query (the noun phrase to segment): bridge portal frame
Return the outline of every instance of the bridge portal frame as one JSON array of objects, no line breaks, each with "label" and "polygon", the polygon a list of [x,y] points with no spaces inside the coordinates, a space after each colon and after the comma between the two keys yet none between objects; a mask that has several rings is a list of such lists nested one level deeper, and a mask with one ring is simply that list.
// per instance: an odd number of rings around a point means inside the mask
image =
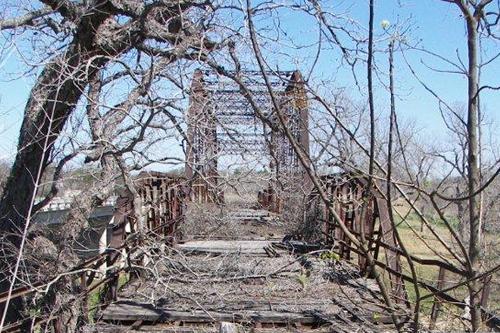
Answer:
[{"label": "bridge portal frame", "polygon": [[[258,202],[265,208],[278,213],[281,209],[281,202],[276,190],[280,177],[287,175],[292,175],[305,185],[310,182],[291,144],[278,124],[276,113],[272,105],[268,88],[262,79],[262,73],[255,71],[238,72],[238,76],[242,78],[246,93],[234,82],[221,88],[220,81],[226,79],[211,71],[195,70],[191,84],[189,106],[187,112],[187,143],[185,173],[187,179],[191,181],[191,200],[199,202],[209,202],[220,203],[224,201],[223,194],[218,188],[220,175],[218,171],[218,157],[222,151],[232,153],[255,149],[258,142],[263,140],[270,157],[269,167],[274,177],[269,183],[267,188],[258,195]],[[279,100],[281,111],[285,115],[287,124],[304,153],[309,155],[309,105],[303,77],[299,71],[266,72],[275,97]],[[236,133],[232,136],[218,131],[218,127],[229,127],[256,119],[263,127],[263,132],[260,136],[256,134],[243,135]],[[259,108],[261,115],[255,113],[255,108]]]}]

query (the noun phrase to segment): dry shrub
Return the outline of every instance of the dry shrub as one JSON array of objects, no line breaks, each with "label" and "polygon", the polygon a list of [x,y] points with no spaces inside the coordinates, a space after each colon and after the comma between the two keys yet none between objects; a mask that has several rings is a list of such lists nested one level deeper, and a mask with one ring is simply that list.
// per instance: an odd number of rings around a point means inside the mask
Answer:
[{"label": "dry shrub", "polygon": [[179,227],[179,231],[183,239],[201,238],[205,239],[222,238],[230,238],[238,236],[238,230],[232,222],[227,213],[227,209],[223,206],[218,206],[215,204],[205,204],[189,203],[187,209],[184,222]]},{"label": "dry shrub", "polygon": [[282,218],[287,228],[287,234],[293,236],[293,238],[312,243],[320,242],[323,238],[321,224],[321,213],[319,200],[316,198],[311,199],[310,193],[303,188],[303,180],[291,178],[287,181],[282,190],[278,191],[283,204]]}]

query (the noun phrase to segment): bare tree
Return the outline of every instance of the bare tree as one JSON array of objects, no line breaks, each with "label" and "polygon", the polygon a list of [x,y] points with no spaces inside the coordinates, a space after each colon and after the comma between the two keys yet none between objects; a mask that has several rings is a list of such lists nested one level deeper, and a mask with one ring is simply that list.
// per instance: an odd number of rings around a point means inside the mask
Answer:
[{"label": "bare tree", "polygon": [[[294,221],[298,236],[306,235],[305,219],[314,220],[310,239],[322,240],[323,222],[315,212],[306,212],[311,190],[318,195],[333,221],[360,255],[366,259],[397,329],[404,329],[400,319],[411,313],[415,332],[422,327],[424,312],[422,302],[445,291],[468,287],[469,302],[455,302],[470,310],[472,331],[480,330],[482,279],[496,273],[498,262],[484,263],[483,220],[497,210],[498,152],[481,154],[488,144],[483,141],[480,93],[499,88],[480,84],[480,70],[499,56],[481,61],[481,41],[498,39],[493,28],[500,17],[493,1],[441,0],[457,6],[466,24],[469,65],[457,64],[457,73],[467,76],[467,108],[465,117],[428,86],[406,57],[409,52],[420,52],[449,64],[453,61],[406,41],[407,22],[376,28],[375,11],[381,2],[367,1],[367,24],[357,21],[358,14],[326,1],[289,2],[183,1],[156,0],[143,2],[128,0],[56,1],[42,0],[19,11],[20,15],[0,20],[0,28],[15,42],[39,52],[38,63],[25,65],[37,77],[25,107],[16,157],[0,203],[3,255],[0,274],[0,291],[10,293],[14,287],[44,275],[33,249],[41,243],[53,252],[46,261],[56,262],[53,271],[60,277],[79,260],[72,253],[79,234],[86,228],[89,213],[117,191],[137,200],[132,173],[154,166],[185,166],[188,184],[194,189],[213,182],[218,199],[208,205],[192,203],[182,230],[187,235],[238,237],[249,231],[230,223],[231,208],[255,204],[254,191],[270,189],[290,209],[281,217]],[[334,207],[344,203],[333,197],[323,179],[336,172],[368,180],[362,199],[354,203],[362,209],[362,220],[373,211],[369,204],[373,198],[383,200],[402,265],[409,271],[407,288],[415,290],[412,309],[403,305],[404,292],[398,294],[387,288],[392,274],[376,256],[363,226],[359,235],[347,225]],[[441,141],[430,148],[411,121],[398,119],[398,70],[393,61],[405,60],[411,76],[436,98],[454,149],[443,152]],[[61,228],[61,241],[55,246],[33,231],[31,216],[61,193],[63,179],[72,164],[92,167],[90,184],[73,201],[67,221]],[[311,138],[311,151],[305,146],[278,88],[294,89],[290,78],[281,75],[283,64],[298,67],[303,75],[295,78],[303,90],[298,101],[310,109],[310,116],[300,134]],[[449,288],[436,287],[432,293],[422,292],[430,283],[416,268],[422,260],[410,251],[413,244],[424,247],[436,261],[460,275]],[[87,311],[78,304],[78,287],[70,276],[54,283],[67,293],[51,291],[46,297],[59,306],[51,310],[54,315],[64,313],[74,330],[81,319],[63,310],[75,305],[75,313]],[[254,133],[245,132],[244,124],[217,119],[234,115],[226,103],[232,103],[254,118]],[[27,308],[19,298],[6,302],[1,325],[23,318]],[[221,91],[227,82],[233,90],[229,102],[203,85],[218,84]],[[277,140],[294,160],[280,165]],[[310,29],[298,38],[287,17]],[[453,220],[460,217],[469,228],[467,236],[455,227]],[[143,252],[161,262],[170,260],[167,254],[156,256],[146,245]],[[188,107],[198,98],[202,100],[199,113],[193,116]],[[143,220],[143,203],[136,202],[134,219]],[[192,147],[202,147],[201,158],[191,158]],[[64,262],[54,260],[56,252],[64,253]],[[411,239],[402,238],[403,226],[408,229]],[[338,72],[348,83],[339,88]],[[200,127],[193,131],[189,122],[197,122]],[[420,223],[420,230],[414,229],[413,218]],[[259,82],[261,91],[254,92],[255,82]],[[258,132],[260,140],[248,140]],[[238,155],[233,161],[225,155]]]},{"label": "bare tree", "polygon": [[[149,54],[159,54],[169,62],[182,58],[195,59],[214,45],[203,38],[202,33],[190,20],[195,16],[186,17],[185,13],[191,9],[202,10],[207,6],[193,2],[180,3],[166,2],[138,3],[134,1],[97,1],[80,2],[66,1],[41,1],[41,9],[28,11],[25,15],[5,19],[0,23],[1,29],[35,30],[52,30],[57,38],[63,41],[61,50],[48,59],[33,88],[26,106],[18,144],[18,152],[4,191],[0,207],[2,219],[1,228],[3,234],[8,236],[3,240],[21,251],[9,260],[12,266],[2,263],[1,291],[10,290],[14,284],[33,209],[34,198],[40,185],[40,179],[50,161],[50,157],[59,136],[80,101],[90,82],[96,81],[99,71],[114,61],[134,51]],[[10,307],[6,319],[10,321],[18,318],[23,306],[18,303]],[[172,47],[163,50],[152,46],[152,42],[164,43]],[[131,102],[137,102],[132,95]]]}]

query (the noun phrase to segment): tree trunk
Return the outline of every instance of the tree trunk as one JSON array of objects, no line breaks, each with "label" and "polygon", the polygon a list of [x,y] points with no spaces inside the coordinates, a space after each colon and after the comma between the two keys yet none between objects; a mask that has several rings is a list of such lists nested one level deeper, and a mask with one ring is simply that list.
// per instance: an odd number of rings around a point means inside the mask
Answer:
[{"label": "tree trunk", "polygon": [[[20,132],[17,154],[0,203],[0,215],[2,219],[0,225],[0,233],[6,236],[3,241],[4,248],[10,248],[0,266],[0,292],[7,291],[11,283],[11,269],[15,265],[21,244],[24,230],[28,222],[27,218],[31,205],[32,200],[37,191],[37,178],[41,176],[47,165],[55,142],[76,105],[89,81],[100,67],[109,61],[109,57],[123,52],[127,47],[114,49],[111,54],[98,43],[97,39],[98,29],[109,15],[103,8],[98,8],[92,13],[82,18],[79,27],[65,53],[57,57],[45,67],[32,90],[24,112],[24,117]],[[6,317],[6,323],[21,319],[23,308],[21,300],[15,299],[10,302]],[[4,310],[5,302],[0,307],[0,315]]]},{"label": "tree trunk", "polygon": [[[87,6],[87,2],[65,1],[44,1],[66,19],[73,22],[77,27],[66,50],[45,67],[31,92],[29,100],[26,106],[18,144],[18,151],[0,203],[0,235],[4,236],[2,244],[5,249],[12,249],[4,255],[0,264],[0,293],[10,288],[12,277],[16,277],[16,272],[12,273],[9,269],[17,266],[23,248],[22,244],[29,222],[29,215],[33,199],[37,191],[37,180],[42,174],[49,162],[53,147],[67,120],[75,108],[84,91],[99,69],[103,67],[112,59],[141,44],[145,39],[152,38],[167,41],[174,45],[183,45],[179,49],[185,51],[193,44],[197,49],[215,46],[204,38],[197,39],[191,35],[184,39],[179,36],[185,28],[175,24],[169,24],[171,18],[181,18],[183,12],[197,3],[188,1],[180,3],[161,2],[135,6],[133,1],[93,0],[91,6]],[[14,306],[7,313],[8,322],[21,318],[22,305],[14,301]],[[130,10],[132,20],[123,23],[113,17],[123,13],[125,6],[127,14]],[[152,27],[156,25],[166,26],[166,34],[161,34]],[[1,303],[0,314],[5,305]]]},{"label": "tree trunk", "polygon": [[[481,248],[480,203],[479,196],[473,194],[480,188],[480,175],[478,161],[479,145],[478,130],[478,59],[478,44],[477,23],[476,18],[469,13],[465,15],[467,23],[468,47],[468,115],[467,123],[468,143],[468,184],[469,206],[469,245],[470,273],[469,278],[474,279],[478,274],[480,269],[479,264]],[[479,330],[481,326],[480,295],[480,285],[477,280],[474,280],[468,285],[470,297],[471,319],[472,328],[474,332]]]}]

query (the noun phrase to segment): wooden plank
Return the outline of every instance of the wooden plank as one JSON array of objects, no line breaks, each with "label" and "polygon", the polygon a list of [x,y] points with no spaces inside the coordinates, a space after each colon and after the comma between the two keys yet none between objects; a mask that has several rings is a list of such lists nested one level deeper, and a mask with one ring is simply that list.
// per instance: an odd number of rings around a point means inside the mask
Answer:
[{"label": "wooden plank", "polygon": [[101,325],[97,327],[97,332],[104,333],[137,333],[141,332],[156,333],[189,333],[212,332],[216,333],[216,330],[200,329],[202,328],[196,326],[192,327],[172,326],[155,326],[145,326],[138,329],[127,329],[126,327],[113,325],[107,326]]},{"label": "wooden plank", "polygon": [[264,248],[272,245],[272,241],[229,241],[212,240],[208,241],[190,241],[177,245],[179,249],[186,252],[201,253],[217,253],[224,254],[231,253],[254,254],[267,256],[266,252]]},{"label": "wooden plank", "polygon": [[210,311],[178,311],[170,309],[157,308],[150,304],[145,304],[130,302],[120,302],[109,305],[103,313],[102,319],[112,321],[134,321],[141,320],[144,322],[173,322],[177,321],[184,322],[213,323],[222,321],[240,323],[256,322],[265,323],[280,323],[285,324],[298,322],[303,323],[317,323],[323,321],[316,316],[290,312],[264,311],[239,311],[230,313]]},{"label": "wooden plank", "polygon": [[[329,306],[331,308],[335,305],[331,300],[319,301],[302,301],[290,300],[288,303],[286,300],[272,301],[256,300],[252,298],[250,299],[243,299],[236,301],[232,301],[225,302],[225,306],[222,310],[229,309],[236,311],[244,311],[248,310],[259,311],[270,311],[271,309],[278,312],[288,311],[286,307],[291,307],[300,309],[305,308]],[[114,304],[125,303],[140,303],[133,299],[119,298],[118,302]],[[201,304],[200,307],[209,310],[216,310],[209,304]],[[174,309],[166,306],[162,308],[168,310]],[[338,311],[336,306],[332,312]],[[217,311],[221,311],[221,309],[217,307]],[[381,310],[377,308],[377,313]]]},{"label": "wooden plank", "polygon": [[[218,332],[216,328],[209,326],[198,325],[188,326],[177,326],[164,324],[148,326],[144,326],[136,330],[131,329],[124,326],[110,325],[102,325],[102,324],[96,327],[97,331],[101,333],[138,333],[142,332],[155,333],[216,333]],[[310,332],[319,333],[330,333],[333,331],[325,327],[321,329],[313,329],[306,326],[302,328],[294,328],[290,327],[282,328],[277,328],[273,327],[269,328],[253,328],[251,332],[256,333],[268,333],[285,332],[292,333],[306,333]],[[346,332],[345,330],[339,331],[337,332]]]}]

